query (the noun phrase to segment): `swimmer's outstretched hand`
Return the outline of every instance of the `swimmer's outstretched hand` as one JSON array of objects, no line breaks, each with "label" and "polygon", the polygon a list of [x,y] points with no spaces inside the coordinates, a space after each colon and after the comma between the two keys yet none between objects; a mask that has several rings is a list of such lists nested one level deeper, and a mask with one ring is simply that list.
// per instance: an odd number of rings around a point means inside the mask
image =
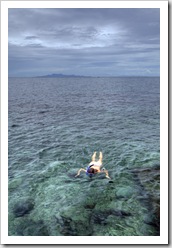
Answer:
[{"label": "swimmer's outstretched hand", "polygon": [[81,168],[75,176],[76,177],[78,177],[79,176],[81,171],[87,172],[86,171],[86,170],[82,168]]},{"label": "swimmer's outstretched hand", "polygon": [[111,180],[111,179],[107,174],[106,177],[107,178]]}]

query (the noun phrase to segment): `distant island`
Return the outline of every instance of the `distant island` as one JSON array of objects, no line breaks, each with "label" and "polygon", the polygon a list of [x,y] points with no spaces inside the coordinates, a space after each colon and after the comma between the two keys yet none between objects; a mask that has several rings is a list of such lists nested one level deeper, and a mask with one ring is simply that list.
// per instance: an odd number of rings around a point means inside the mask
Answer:
[{"label": "distant island", "polygon": [[92,76],[87,76],[75,75],[71,74],[73,75],[58,74],[48,74],[50,75],[36,76],[36,78],[74,78],[89,77],[89,78]]}]

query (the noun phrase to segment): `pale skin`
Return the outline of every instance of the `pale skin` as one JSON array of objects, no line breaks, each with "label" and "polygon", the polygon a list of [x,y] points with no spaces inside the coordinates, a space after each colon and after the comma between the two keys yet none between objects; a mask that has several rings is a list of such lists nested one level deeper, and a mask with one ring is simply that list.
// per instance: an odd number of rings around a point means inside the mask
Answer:
[{"label": "pale skin", "polygon": [[[94,152],[92,156],[92,159],[89,165],[93,165],[90,167],[95,170],[94,174],[99,173],[105,173],[106,177],[106,178],[111,179],[109,176],[108,171],[104,169],[102,171],[101,169],[103,157],[103,155],[101,151],[99,155],[99,159],[100,160],[96,161],[96,152]],[[87,172],[87,170],[86,170],[82,168],[80,169],[79,170],[76,176],[74,177],[78,177],[82,171],[85,172]]]}]

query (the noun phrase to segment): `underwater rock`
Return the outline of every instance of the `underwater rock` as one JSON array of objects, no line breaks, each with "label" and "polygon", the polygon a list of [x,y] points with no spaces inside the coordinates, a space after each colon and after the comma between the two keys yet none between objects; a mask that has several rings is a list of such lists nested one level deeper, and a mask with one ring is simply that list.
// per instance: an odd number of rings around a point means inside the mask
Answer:
[{"label": "underwater rock", "polygon": [[152,167],[146,168],[137,168],[133,170],[131,170],[131,172],[133,175],[135,181],[140,187],[143,190],[150,196],[152,196],[152,197],[155,202],[159,202],[160,186],[160,166],[157,165]]},{"label": "underwater rock", "polygon": [[14,205],[13,214],[14,212],[15,217],[21,217],[29,213],[30,213],[30,212],[34,207],[34,205],[33,200],[29,199],[27,199],[27,200],[19,202]]},{"label": "underwater rock", "polygon": [[113,215],[118,216],[125,217],[132,216],[132,214],[128,212],[121,210],[113,210],[112,213]]},{"label": "underwater rock", "polygon": [[20,185],[21,185],[23,181],[22,178],[16,178],[18,179],[9,180],[8,187],[9,191],[11,191],[15,189]]},{"label": "underwater rock", "polygon": [[147,225],[157,226],[157,224],[155,220],[155,217],[151,214],[147,214],[144,218],[144,223],[149,224]]},{"label": "underwater rock", "polygon": [[106,220],[109,215],[110,214],[99,212],[95,213],[92,215],[92,221],[96,224],[103,225],[101,224],[106,225]]},{"label": "underwater rock", "polygon": [[36,221],[31,220],[33,219],[28,219],[24,218],[26,219],[20,219],[16,227],[16,234],[20,236],[49,236],[49,233],[47,228],[42,220]]},{"label": "underwater rock", "polygon": [[121,197],[126,198],[130,198],[133,194],[134,193],[132,187],[128,186],[125,187],[124,187],[117,189],[116,194],[116,196],[119,198],[123,198]]},{"label": "underwater rock", "polygon": [[140,197],[138,197],[138,198],[143,205],[147,208],[149,212],[149,216],[145,216],[144,222],[147,224],[155,227],[157,232],[158,236],[160,232],[160,165],[154,165],[156,166],[141,168],[134,168],[136,169],[130,171],[133,175],[135,181],[140,188]]},{"label": "underwater rock", "polygon": [[89,203],[89,202],[85,204],[84,208],[89,209],[94,209],[96,205],[96,203],[92,202]]},{"label": "underwater rock", "polygon": [[90,225],[90,213],[83,209],[77,209],[72,207],[62,213],[61,214],[59,218],[56,218],[57,222],[60,226],[60,233],[65,236],[88,236],[92,235],[92,228]]},{"label": "underwater rock", "polygon": [[131,214],[131,213],[123,211],[124,210],[120,210],[108,209],[109,210],[101,211],[99,210],[93,211],[92,215],[92,219],[95,224],[101,224],[105,225],[106,224],[106,220],[108,217],[109,216],[114,216],[124,218],[132,215]]}]

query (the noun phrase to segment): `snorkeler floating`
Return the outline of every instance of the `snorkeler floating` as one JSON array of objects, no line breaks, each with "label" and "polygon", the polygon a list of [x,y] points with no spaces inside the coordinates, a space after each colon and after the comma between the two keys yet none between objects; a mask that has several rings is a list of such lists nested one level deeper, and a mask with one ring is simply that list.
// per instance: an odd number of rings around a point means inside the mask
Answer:
[{"label": "snorkeler floating", "polygon": [[108,174],[108,171],[104,169],[101,170],[102,164],[103,155],[101,151],[99,155],[99,160],[97,161],[95,161],[96,157],[96,153],[95,151],[92,157],[92,160],[87,168],[87,169],[80,168],[82,169],[80,169],[75,177],[79,176],[81,171],[83,171],[87,173],[85,174],[91,177],[96,174],[99,173],[104,173],[106,174],[106,178],[111,179]]}]

